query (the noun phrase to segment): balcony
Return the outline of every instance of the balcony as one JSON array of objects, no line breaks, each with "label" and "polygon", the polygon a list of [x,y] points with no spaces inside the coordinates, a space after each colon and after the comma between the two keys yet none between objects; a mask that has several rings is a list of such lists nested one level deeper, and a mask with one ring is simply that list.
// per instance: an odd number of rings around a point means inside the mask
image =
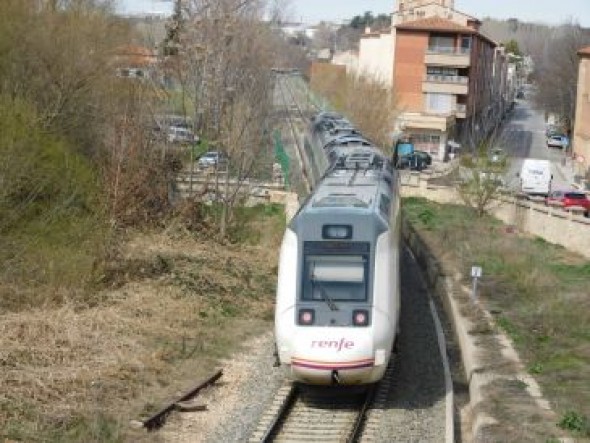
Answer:
[{"label": "balcony", "polygon": [[462,68],[470,67],[470,59],[471,53],[470,49],[447,47],[430,47],[426,50],[425,59],[425,64],[435,66],[444,66]]},{"label": "balcony", "polygon": [[423,80],[422,91],[426,93],[442,93],[460,95],[464,95],[468,94],[468,86],[469,78],[464,76],[434,75],[425,75]]},{"label": "balcony", "polygon": [[455,114],[456,118],[466,118],[466,114],[467,108],[465,104],[461,104],[457,103],[456,106],[455,110]]},{"label": "balcony", "polygon": [[401,114],[398,118],[403,131],[412,130],[433,130],[445,132],[455,125],[455,117],[454,113],[435,114],[430,112],[416,113],[411,113],[407,112]]}]

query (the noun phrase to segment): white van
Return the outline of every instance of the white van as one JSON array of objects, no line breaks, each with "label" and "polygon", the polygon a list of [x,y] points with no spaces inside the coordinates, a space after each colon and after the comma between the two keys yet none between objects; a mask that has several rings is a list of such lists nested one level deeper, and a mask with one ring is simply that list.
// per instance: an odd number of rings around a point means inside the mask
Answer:
[{"label": "white van", "polygon": [[518,175],[520,178],[520,191],[526,195],[546,196],[549,194],[552,180],[551,165],[549,160],[540,159],[526,158],[523,162],[521,170]]}]

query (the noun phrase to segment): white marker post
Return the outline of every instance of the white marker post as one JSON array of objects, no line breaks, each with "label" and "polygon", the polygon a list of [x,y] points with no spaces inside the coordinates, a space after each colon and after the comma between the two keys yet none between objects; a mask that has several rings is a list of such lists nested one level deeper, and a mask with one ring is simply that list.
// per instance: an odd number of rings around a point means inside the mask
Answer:
[{"label": "white marker post", "polygon": [[477,298],[477,285],[478,279],[482,277],[482,268],[479,266],[472,266],[471,271],[471,275],[473,279],[472,294],[472,302],[476,304]]}]

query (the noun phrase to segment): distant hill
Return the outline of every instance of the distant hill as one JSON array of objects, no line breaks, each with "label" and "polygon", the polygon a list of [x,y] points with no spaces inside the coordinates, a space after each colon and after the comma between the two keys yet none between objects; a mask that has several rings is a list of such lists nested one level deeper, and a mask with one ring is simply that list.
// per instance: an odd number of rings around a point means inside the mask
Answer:
[{"label": "distant hill", "polygon": [[562,25],[554,26],[538,23],[523,22],[516,19],[501,20],[489,18],[484,18],[481,30],[482,33],[499,43],[505,43],[511,40],[516,40],[522,53],[531,55],[535,61],[541,59],[547,45],[552,38],[559,36],[561,28],[575,26],[581,33],[590,35],[590,29],[577,27],[574,23],[565,23]]}]

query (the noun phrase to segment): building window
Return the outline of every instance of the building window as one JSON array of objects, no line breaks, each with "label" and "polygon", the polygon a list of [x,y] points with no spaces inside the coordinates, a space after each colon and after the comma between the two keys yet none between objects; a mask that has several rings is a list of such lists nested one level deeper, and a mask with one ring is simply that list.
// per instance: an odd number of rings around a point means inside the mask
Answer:
[{"label": "building window", "polygon": [[418,134],[414,134],[410,137],[416,149],[424,151],[434,156],[438,156],[439,152],[441,137],[437,134],[422,133]]},{"label": "building window", "polygon": [[455,40],[453,36],[443,35],[438,35],[434,34],[429,36],[429,50],[437,52],[450,53],[455,52]]},{"label": "building window", "polygon": [[461,39],[461,49],[463,53],[466,53],[470,51],[471,47],[472,37],[470,36],[463,36]]},{"label": "building window", "polygon": [[427,66],[427,75],[453,76],[458,76],[458,69],[454,68],[443,67],[431,66]]},{"label": "building window", "polygon": [[453,106],[453,95],[449,94],[439,93],[427,93],[426,95],[427,111],[437,113],[451,113]]}]

